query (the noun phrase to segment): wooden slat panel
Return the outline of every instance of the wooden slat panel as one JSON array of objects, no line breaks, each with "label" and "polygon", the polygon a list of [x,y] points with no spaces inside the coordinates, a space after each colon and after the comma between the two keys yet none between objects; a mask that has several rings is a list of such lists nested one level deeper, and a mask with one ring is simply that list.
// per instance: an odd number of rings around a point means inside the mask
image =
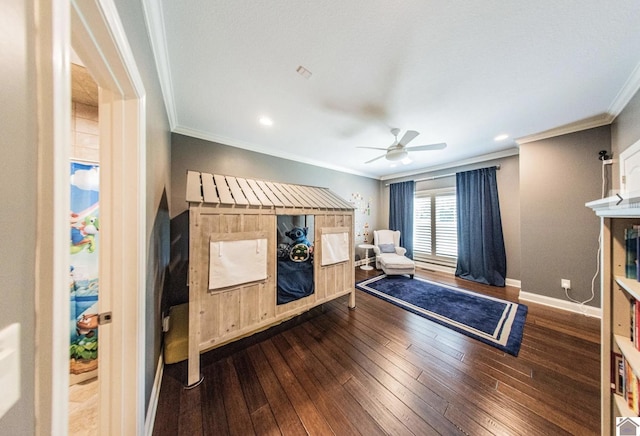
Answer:
[{"label": "wooden slat panel", "polygon": [[229,204],[233,205],[235,202],[232,196],[226,181],[225,177],[220,175],[214,175],[214,178],[219,197],[222,204]]},{"label": "wooden slat panel", "polygon": [[336,198],[331,194],[330,190],[321,188],[317,188],[313,190],[322,200],[324,204],[331,208],[336,209],[342,209],[343,207],[342,203],[336,200]]},{"label": "wooden slat panel", "polygon": [[274,206],[270,199],[269,199],[263,191],[261,185],[260,187],[256,181],[251,179],[247,179],[247,182],[254,192],[263,206]]},{"label": "wooden slat panel", "polygon": [[202,183],[202,191],[203,189],[204,202],[209,203],[218,204],[220,201],[217,194],[213,179],[213,175],[208,173],[201,173]]},{"label": "wooden slat panel", "polygon": [[296,207],[304,207],[304,205],[301,199],[296,191],[292,189],[293,185],[289,184],[283,184],[282,183],[281,188],[286,191],[289,196]]},{"label": "wooden slat panel", "polygon": [[246,198],[235,177],[227,176],[226,179],[235,201],[236,205],[248,205],[249,203],[248,199]]},{"label": "wooden slat panel", "polygon": [[280,192],[279,188],[274,183],[266,181],[265,184],[272,193],[274,195],[278,198],[284,207],[288,207],[289,208],[293,207],[293,205],[289,200],[287,196]]},{"label": "wooden slat panel", "polygon": [[283,202],[286,207],[295,207],[296,205],[293,198],[291,196],[284,188],[282,184],[278,183],[267,183],[274,191]]},{"label": "wooden slat panel", "polygon": [[186,201],[189,202],[202,202],[201,186],[200,173],[193,171],[187,171],[187,178]]},{"label": "wooden slat panel", "polygon": [[329,196],[332,200],[333,203],[336,204],[336,208],[343,209],[353,209],[353,205],[350,204],[343,199],[332,191],[328,189],[324,189],[325,195]]},{"label": "wooden slat panel", "polygon": [[[275,318],[275,310],[277,302],[277,293],[275,273],[271,273],[268,281],[262,285],[259,293],[260,301],[260,307],[261,311],[260,316],[260,321],[264,321]],[[275,271],[270,265],[268,267],[270,272]],[[273,260],[269,259],[269,262],[274,262]]]},{"label": "wooden slat panel", "polygon": [[201,334],[201,339],[199,345],[201,350],[206,349],[218,343],[219,339],[222,335],[219,329],[219,321],[218,312],[220,305],[220,293],[208,293],[202,297],[199,319]]},{"label": "wooden slat panel", "polygon": [[298,197],[302,200],[303,207],[314,208],[320,208],[320,206],[315,200],[315,198],[311,197],[303,186],[299,185],[290,185],[291,190],[297,193]]},{"label": "wooden slat panel", "polygon": [[261,206],[262,204],[253,191],[246,180],[242,178],[236,178],[237,181],[245,196],[249,202],[250,206]]},{"label": "wooden slat panel", "polygon": [[240,289],[236,289],[226,292],[222,292],[220,298],[220,304],[218,314],[219,331],[224,336],[230,335],[240,329]]},{"label": "wooden slat panel", "polygon": [[313,200],[317,206],[322,209],[333,209],[333,204],[329,203],[322,197],[317,188],[305,186],[300,187],[307,192],[307,193]]},{"label": "wooden slat panel", "polygon": [[300,207],[330,209],[353,209],[352,205],[328,189],[323,188],[247,179],[188,171],[187,176],[187,202],[205,202],[213,204],[229,204],[259,206],[294,207]]},{"label": "wooden slat panel", "polygon": [[260,308],[259,293],[261,289],[261,284],[258,283],[251,286],[247,286],[241,289],[240,296],[240,304],[241,308],[240,315],[240,328],[243,329],[259,323],[260,321]]},{"label": "wooden slat panel", "polygon": [[330,195],[331,195],[344,206],[344,209],[351,210],[355,209],[354,208],[354,206],[346,200],[341,197],[333,192],[331,191],[329,191]]},{"label": "wooden slat panel", "polygon": [[257,181],[258,186],[259,185],[263,192],[269,199],[274,206],[278,207],[282,207],[283,205],[281,201],[278,198],[271,190],[264,181]]},{"label": "wooden slat panel", "polygon": [[[194,385],[200,378],[200,359],[199,359],[201,336],[200,324],[200,316],[201,298],[206,294],[206,287],[205,270],[201,262],[190,262],[188,275],[189,283],[189,319],[188,362],[188,372],[187,385]],[[199,215],[197,211],[198,207],[191,207],[189,213],[190,217],[189,222],[190,241],[189,246],[189,255],[190,259],[202,259],[205,244],[202,235],[202,226],[198,225]]]}]

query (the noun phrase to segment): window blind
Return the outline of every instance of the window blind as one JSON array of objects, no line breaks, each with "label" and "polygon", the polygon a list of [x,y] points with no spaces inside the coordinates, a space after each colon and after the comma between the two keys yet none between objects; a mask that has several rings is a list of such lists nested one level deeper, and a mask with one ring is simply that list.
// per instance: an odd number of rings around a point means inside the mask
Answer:
[{"label": "window blind", "polygon": [[432,261],[449,265],[455,264],[457,253],[457,216],[455,187],[437,190],[417,191],[414,200],[414,256],[417,260]]}]

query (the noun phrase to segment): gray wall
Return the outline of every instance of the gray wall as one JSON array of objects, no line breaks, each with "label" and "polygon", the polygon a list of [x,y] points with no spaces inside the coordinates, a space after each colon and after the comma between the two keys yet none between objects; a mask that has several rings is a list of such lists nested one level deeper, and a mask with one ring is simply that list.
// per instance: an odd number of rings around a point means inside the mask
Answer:
[{"label": "gray wall", "polygon": [[[378,220],[383,227],[388,226],[389,204],[389,188],[387,184],[407,180],[414,180],[463,171],[492,166],[500,164],[501,168],[497,173],[497,178],[501,215],[507,260],[507,279],[520,280],[521,273],[520,234],[520,204],[519,181],[519,157],[516,155],[471,165],[467,165],[448,169],[418,174],[408,177],[386,180],[380,183],[380,216]],[[418,182],[415,189],[435,189],[455,186],[455,176],[451,176],[434,180]]]},{"label": "gray wall", "polygon": [[171,141],[169,124],[153,56],[147,33],[142,6],[142,2],[125,0],[114,0],[143,82],[146,94],[146,238],[147,250],[146,291],[145,298],[146,303],[145,376],[145,411],[148,406],[161,348],[161,334],[160,303],[163,296],[163,289],[168,269],[170,245],[169,236],[169,207],[171,152]]},{"label": "gray wall", "polygon": [[[188,209],[185,199],[186,179],[186,171],[190,170],[249,178],[288,183],[327,187],[349,202],[352,194],[356,192],[367,198],[377,198],[378,180],[354,175],[237,148],[178,134],[172,134],[172,158],[171,177],[172,189],[171,216],[173,217]],[[375,217],[376,213],[372,210],[371,217]]]},{"label": "gray wall", "polygon": [[0,162],[0,197],[2,201],[0,212],[0,314],[0,330],[17,321],[21,326],[21,345],[20,349],[21,373],[20,400],[0,419],[0,435],[30,435],[35,433],[34,378],[35,345],[34,341],[35,285],[34,273],[35,269],[36,184],[37,138],[37,119],[34,86],[35,68],[33,52],[35,31],[31,26],[32,9],[31,3],[20,0],[9,0],[3,3],[3,11],[0,17],[0,56],[2,60],[2,100],[0,122],[2,134],[2,158]]},{"label": "gray wall", "polygon": [[[171,178],[172,197],[171,206],[171,239],[173,244],[171,248],[171,263],[174,267],[171,272],[170,295],[163,302],[162,307],[165,311],[169,306],[186,302],[188,298],[186,287],[186,274],[188,254],[188,227],[187,204],[185,200],[186,186],[186,172],[189,170],[287,183],[327,187],[347,201],[351,201],[353,194],[357,193],[367,202],[371,203],[370,214],[356,210],[355,223],[368,223],[371,229],[377,228],[378,180],[327,169],[237,148],[178,134],[172,134],[172,155]],[[356,244],[362,241],[363,236],[356,237]],[[358,248],[357,255],[363,255]],[[356,228],[356,234],[362,229]]]},{"label": "gray wall", "polygon": [[[585,203],[601,197],[602,164],[598,157],[598,151],[610,149],[610,125],[520,145],[520,182],[522,269],[521,287],[523,291],[566,300],[564,291],[560,285],[561,279],[571,279],[572,288],[569,295],[576,300],[583,301],[591,297],[591,282],[596,270],[599,228],[599,220],[591,209],[585,208]],[[595,297],[588,305],[600,308],[599,278],[595,278]]]}]

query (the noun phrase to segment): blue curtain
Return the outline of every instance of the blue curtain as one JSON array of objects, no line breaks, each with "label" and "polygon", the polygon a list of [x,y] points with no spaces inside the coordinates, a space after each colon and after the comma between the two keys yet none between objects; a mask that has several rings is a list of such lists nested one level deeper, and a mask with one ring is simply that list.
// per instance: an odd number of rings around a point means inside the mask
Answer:
[{"label": "blue curtain", "polygon": [[390,189],[389,228],[392,230],[399,230],[401,233],[400,245],[408,250],[405,255],[409,258],[413,260],[413,209],[415,184],[412,180],[407,182],[395,183],[390,184]]},{"label": "blue curtain", "polygon": [[457,209],[458,219],[458,261],[455,275],[462,278],[486,284],[497,286],[505,286],[506,268],[506,255],[501,220],[496,177],[496,167],[491,167],[456,174]]}]

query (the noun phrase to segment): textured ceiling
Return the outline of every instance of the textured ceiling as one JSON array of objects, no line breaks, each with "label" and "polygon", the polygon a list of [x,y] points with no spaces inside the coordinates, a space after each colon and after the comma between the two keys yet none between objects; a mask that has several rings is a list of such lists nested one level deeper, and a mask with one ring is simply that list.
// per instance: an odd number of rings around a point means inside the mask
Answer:
[{"label": "textured ceiling", "polygon": [[71,65],[72,87],[72,101],[91,106],[98,107],[98,86],[87,70],[84,66],[73,63]]},{"label": "textured ceiling", "polygon": [[[609,123],[638,88],[640,72],[640,2],[633,0],[606,2],[601,0],[563,1],[457,1],[411,0],[396,2],[378,0],[274,1],[225,1],[195,0],[186,2],[145,0],[149,28],[173,131],[247,149],[378,178],[432,168],[492,154],[511,154],[517,146],[515,140],[574,123],[583,127]],[[392,167],[386,159],[364,164],[381,153],[356,147],[386,147],[392,144],[391,127],[421,132],[409,146],[447,142],[445,150],[409,153],[413,163]],[[262,114],[273,118],[273,125],[267,128],[257,122]],[[308,79],[295,72],[301,65],[312,73]],[[508,139],[497,143],[495,136],[508,133]]]}]

